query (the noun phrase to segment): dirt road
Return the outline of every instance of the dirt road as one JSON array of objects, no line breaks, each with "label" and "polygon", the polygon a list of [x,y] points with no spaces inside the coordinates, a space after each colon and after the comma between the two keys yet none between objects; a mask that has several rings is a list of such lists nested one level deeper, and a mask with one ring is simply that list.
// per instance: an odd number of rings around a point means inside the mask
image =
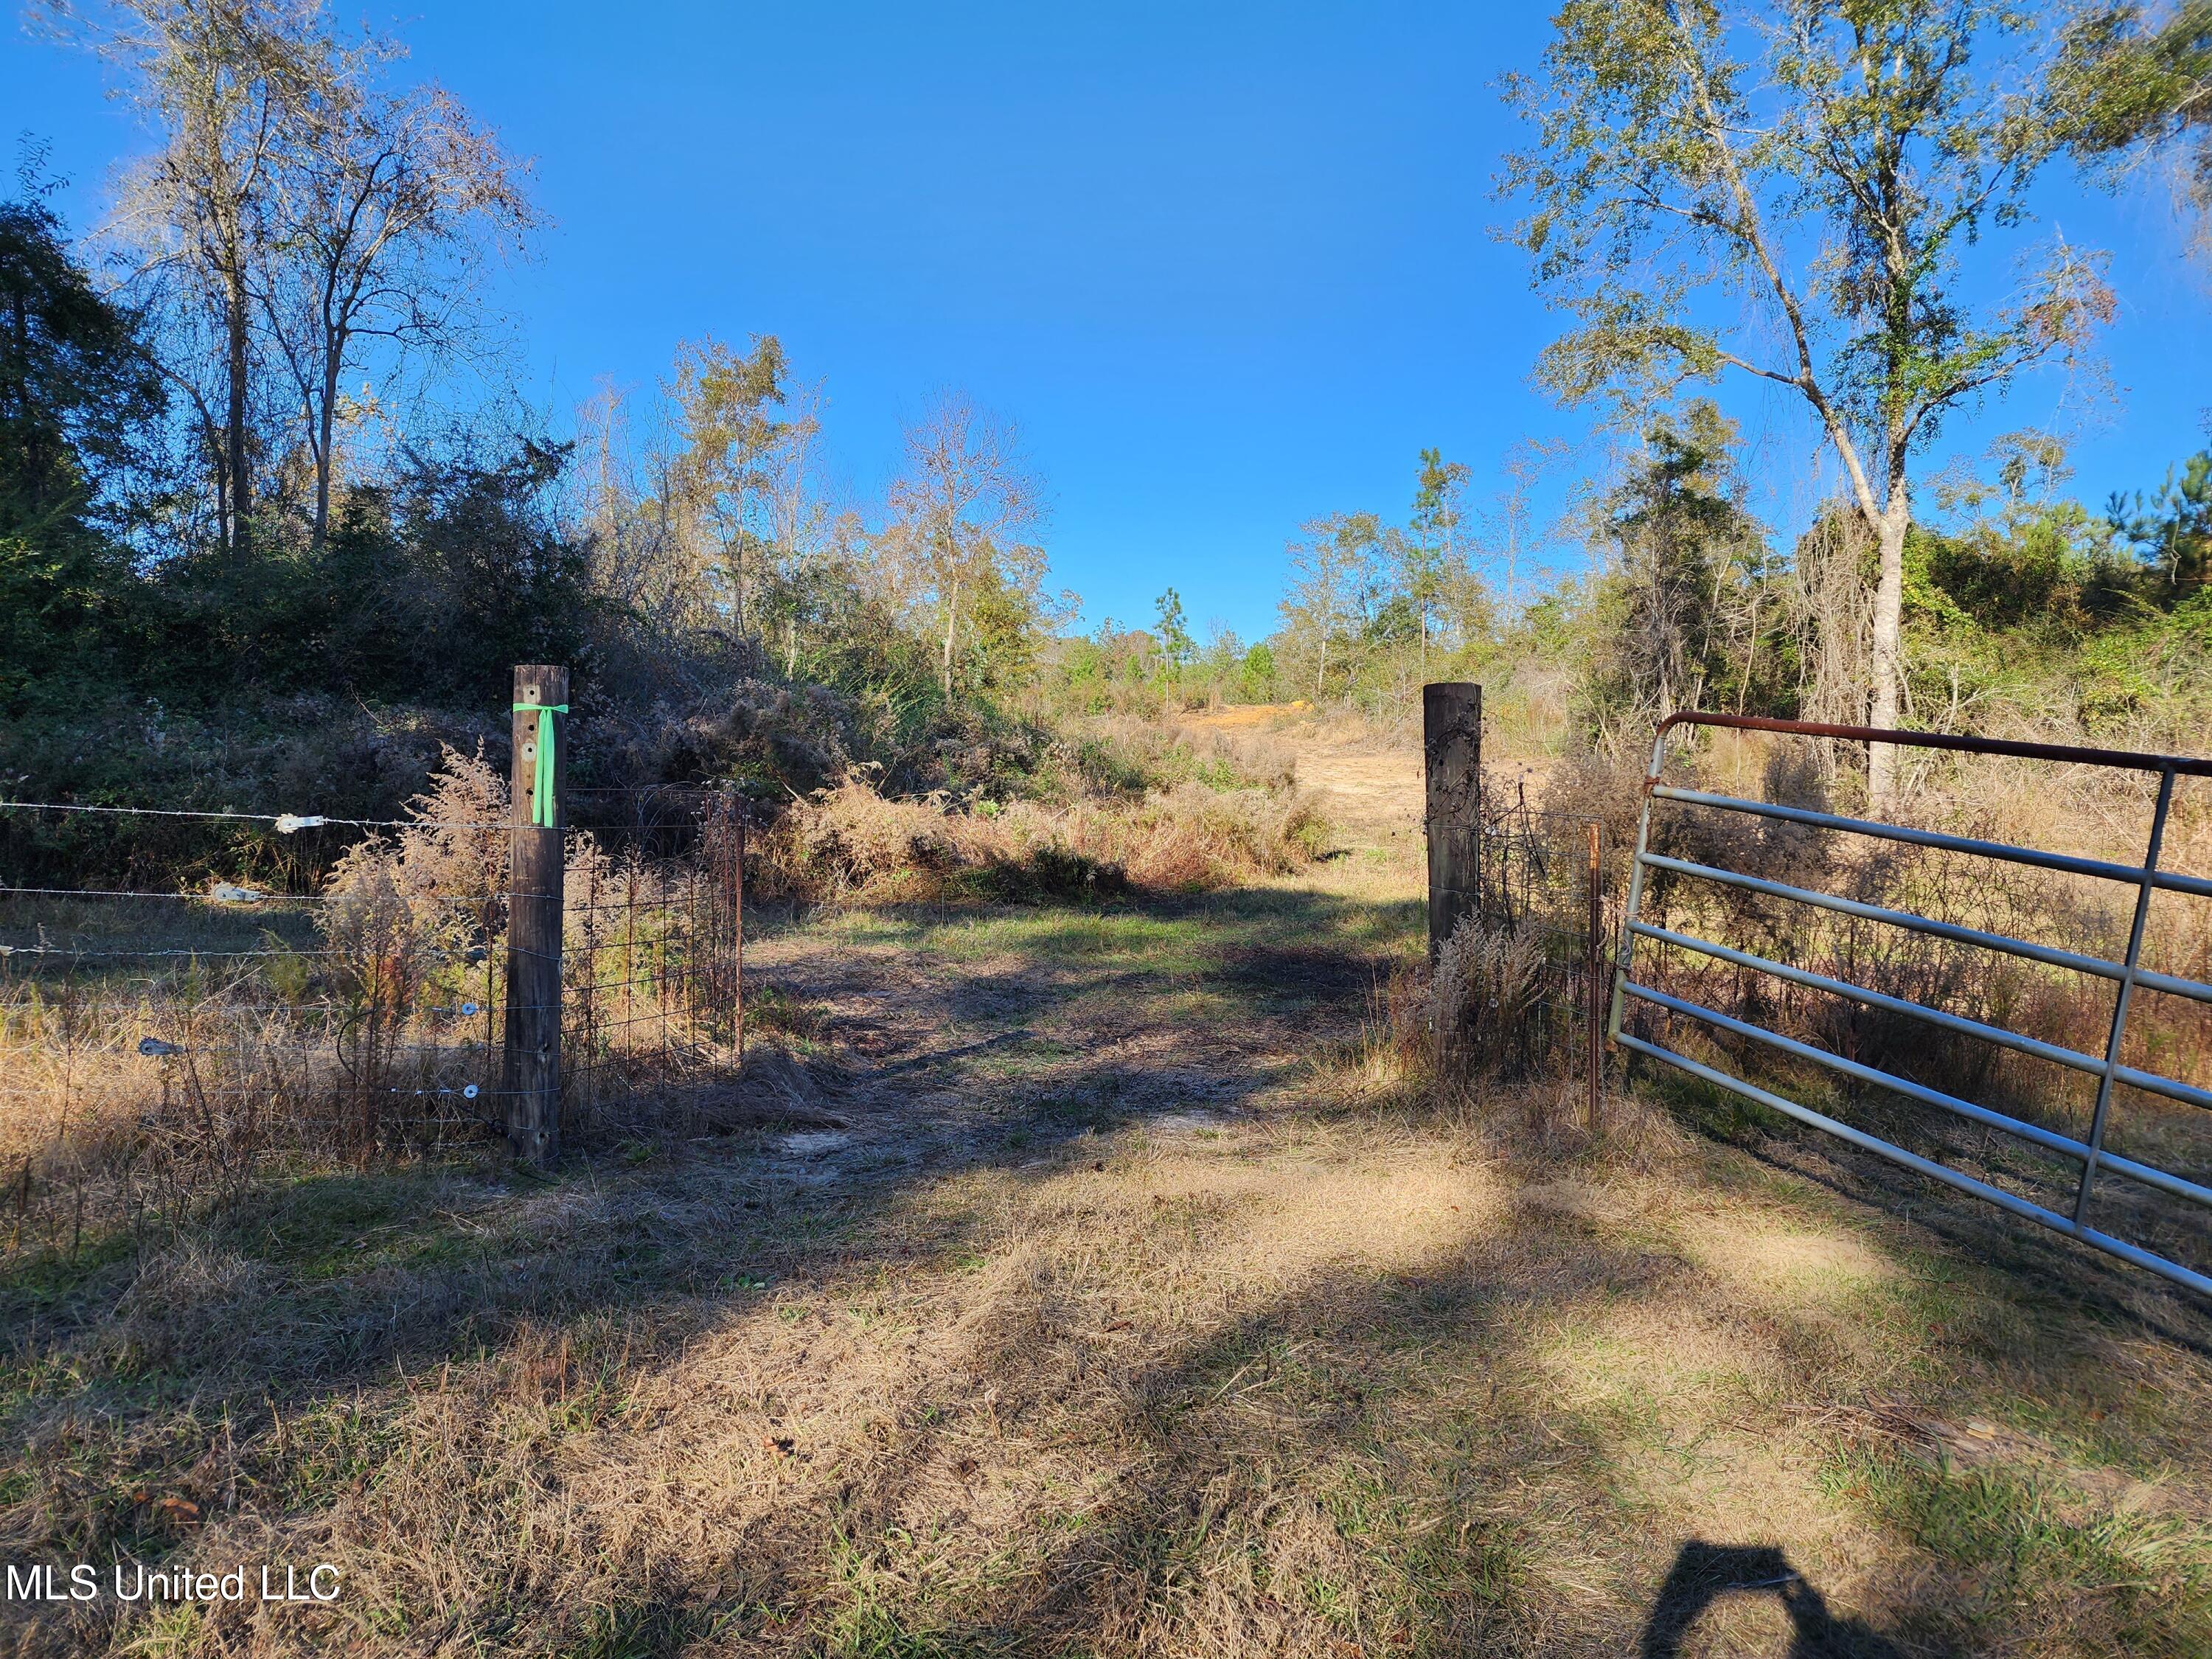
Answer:
[{"label": "dirt road", "polygon": [[[1419,835],[1424,806],[1423,758],[1417,740],[1384,742],[1367,734],[1348,735],[1315,722],[1302,704],[1238,706],[1188,718],[1189,725],[1207,732],[1264,733],[1294,750],[1297,782],[1315,792],[1328,817],[1355,838],[1389,840]],[[1532,806],[1540,801],[1551,763],[1547,759],[1492,755],[1485,767],[1487,786],[1507,799],[1526,798]]]}]

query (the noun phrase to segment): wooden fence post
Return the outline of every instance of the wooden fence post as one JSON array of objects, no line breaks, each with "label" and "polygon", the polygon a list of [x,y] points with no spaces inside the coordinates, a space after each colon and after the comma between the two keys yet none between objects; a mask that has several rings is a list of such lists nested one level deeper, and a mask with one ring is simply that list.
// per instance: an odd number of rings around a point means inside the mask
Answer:
[{"label": "wooden fence post", "polygon": [[1595,1133],[1601,1118],[1604,1033],[1600,1011],[1603,985],[1603,906],[1601,822],[1594,819],[1587,823],[1588,890],[1585,1032],[1587,1047],[1587,1127]]},{"label": "wooden fence post", "polygon": [[503,1073],[507,1140],[519,1160],[543,1168],[557,1155],[560,1127],[564,852],[563,805],[568,671],[563,666],[517,665],[514,677],[511,866],[507,989]]},{"label": "wooden fence post", "polygon": [[741,1067],[744,1055],[743,964],[744,942],[744,865],[746,839],[746,820],[744,804],[733,792],[724,792],[715,809],[714,848],[729,921],[723,964],[732,1027],[732,1063]]},{"label": "wooden fence post", "polygon": [[1424,723],[1428,869],[1428,928],[1431,961],[1459,921],[1477,907],[1480,881],[1481,734],[1481,688],[1475,684],[1431,683],[1424,686]]}]

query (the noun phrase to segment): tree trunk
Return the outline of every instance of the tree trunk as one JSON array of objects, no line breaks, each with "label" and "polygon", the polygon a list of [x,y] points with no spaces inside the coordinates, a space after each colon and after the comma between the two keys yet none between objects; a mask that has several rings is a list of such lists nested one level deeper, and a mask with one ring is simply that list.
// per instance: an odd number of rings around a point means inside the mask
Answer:
[{"label": "tree trunk", "polygon": [[325,542],[329,515],[333,459],[335,410],[344,348],[343,341],[332,341],[327,344],[315,456],[316,494],[312,534],[312,547],[319,553]]},{"label": "tree trunk", "polygon": [[947,707],[951,707],[953,698],[952,678],[952,659],[955,638],[958,585],[956,581],[950,588],[947,599],[947,615],[941,662],[943,691]]},{"label": "tree trunk", "polygon": [[[1909,501],[1901,482],[1893,484],[1887,507],[1875,526],[1880,556],[1873,619],[1869,724],[1877,728],[1894,729],[1899,726],[1903,673],[1901,639],[1904,544],[1911,522]],[[1896,746],[1876,743],[1869,746],[1869,807],[1877,817],[1893,810],[1897,794]]]},{"label": "tree trunk", "polygon": [[228,421],[226,467],[228,488],[231,550],[234,558],[242,562],[250,554],[252,496],[248,465],[246,418],[248,386],[247,300],[242,261],[234,249],[228,276],[226,323],[228,337]]}]

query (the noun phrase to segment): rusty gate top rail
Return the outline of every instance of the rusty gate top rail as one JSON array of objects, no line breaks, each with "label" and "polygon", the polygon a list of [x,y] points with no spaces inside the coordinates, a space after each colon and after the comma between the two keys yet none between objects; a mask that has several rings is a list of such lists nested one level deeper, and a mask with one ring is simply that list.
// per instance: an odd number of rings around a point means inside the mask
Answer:
[{"label": "rusty gate top rail", "polygon": [[2189,757],[1952,734],[1803,721],[1697,710],[1680,710],[1666,717],[1656,728],[1659,745],[1672,729],[1680,725],[1696,725],[1916,747],[2109,767],[2198,777],[2212,777],[2212,757]]},{"label": "rusty gate top rail", "polygon": [[[2140,962],[2152,898],[2160,890],[2212,898],[2212,879],[2160,870],[2160,857],[2178,776],[2212,777],[2212,759],[1682,710],[1659,721],[1655,735],[1618,954],[1607,1030],[1620,1047],[1669,1064],[2197,1291],[2212,1295],[2212,1278],[2087,1224],[2093,1190],[2100,1168],[2195,1203],[2212,1206],[2212,1189],[2171,1171],[2114,1154],[2104,1144],[2116,1084],[2199,1107],[2212,1107],[2212,1091],[2121,1063],[2131,994],[2137,988],[2212,1003],[2212,985],[2144,969]],[[1669,732],[1683,726],[1703,726],[2129,769],[2155,775],[2159,782],[2144,860],[2137,866],[1660,784]],[[2118,962],[1654,853],[1649,841],[1654,799],[1742,813],[2123,883],[2136,890],[2126,952]],[[1640,915],[1647,870],[1712,882],[2041,963],[2114,984],[2112,1020],[2101,1058],[1649,922]],[[1910,1018],[2094,1077],[2099,1086],[2087,1134],[2075,1139],[1633,981],[1633,951],[1639,938]],[[1919,1155],[1621,1027],[1629,998],[2011,1134],[2082,1164],[2070,1217]]]}]

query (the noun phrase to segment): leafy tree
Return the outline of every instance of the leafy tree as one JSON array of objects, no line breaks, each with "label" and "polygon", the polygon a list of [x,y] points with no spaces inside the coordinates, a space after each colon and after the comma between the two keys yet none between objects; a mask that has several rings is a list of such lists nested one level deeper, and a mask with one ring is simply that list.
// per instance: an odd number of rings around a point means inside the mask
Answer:
[{"label": "leafy tree", "polygon": [[[1578,325],[1542,355],[1541,378],[1569,404],[1609,391],[1635,403],[1731,372],[1787,387],[1801,398],[1841,462],[1854,506],[1878,546],[1869,711],[1875,725],[1895,726],[1899,712],[1904,557],[1916,458],[1947,415],[2005,387],[2026,369],[2075,354],[2113,307],[2096,257],[2055,240],[2008,300],[1978,306],[1966,260],[2028,219],[2026,194],[2042,167],[2069,139],[2071,79],[2049,21],[1997,0],[1568,0],[1557,15],[1541,79],[1516,78],[1510,94],[1536,130],[1533,149],[1510,158],[1503,184],[1532,204],[1516,232],[1532,259],[1535,282],[1573,313]],[[1869,783],[1877,809],[1894,794],[1894,756],[1873,745]],[[1751,301],[1739,317],[1699,298],[1713,286]]]},{"label": "leafy tree", "polygon": [[1045,562],[1042,548],[1026,539],[1044,517],[1041,488],[1021,457],[1012,426],[991,416],[960,396],[939,398],[906,433],[907,469],[890,490],[893,520],[884,534],[885,548],[936,613],[942,696],[948,707],[955,701],[955,664],[964,627],[974,633],[973,604],[987,592],[1002,614],[1007,594],[1020,594],[1032,617],[1042,615],[1039,598]]},{"label": "leafy tree", "polygon": [[1184,609],[1176,591],[1171,586],[1158,599],[1158,636],[1160,652],[1170,678],[1189,664],[1196,654],[1196,645],[1188,630]]},{"label": "leafy tree", "polygon": [[1244,701],[1255,703],[1273,702],[1279,695],[1275,656],[1272,647],[1264,641],[1253,645],[1245,653],[1238,667],[1238,687]]},{"label": "leafy tree", "polygon": [[1464,463],[1444,461],[1438,448],[1420,450],[1417,488],[1407,535],[1400,538],[1401,587],[1419,621],[1420,669],[1425,679],[1435,617],[1449,586],[1464,562],[1459,542],[1464,520],[1463,497],[1471,473]]},{"label": "leafy tree", "polygon": [[683,506],[712,547],[694,574],[703,596],[710,591],[718,607],[727,611],[740,635],[749,629],[748,598],[771,560],[775,541],[771,505],[781,454],[797,434],[790,422],[775,417],[785,400],[786,360],[776,337],[755,336],[750,351],[739,352],[713,338],[678,348],[676,395],[686,447],[675,464],[675,482]]},{"label": "leafy tree", "polygon": [[1734,430],[1708,404],[1698,404],[1681,421],[1657,420],[1646,431],[1645,458],[1603,502],[1597,532],[1609,549],[1609,566],[1599,586],[1600,635],[1585,689],[1591,734],[1605,743],[1624,730],[1703,702],[1710,690],[1735,674],[1756,672],[1754,653],[1729,648],[1742,642],[1744,600],[1754,600],[1763,568],[1763,536],[1735,498],[1728,459]]},{"label": "leafy tree", "polygon": [[37,201],[0,202],[0,533],[19,533],[97,510],[106,484],[131,470],[138,461],[147,427],[163,410],[163,392],[135,315],[100,295],[67,249],[62,226],[51,211]]},{"label": "leafy tree", "polygon": [[162,388],[132,313],[101,297],[65,247],[61,224],[40,202],[0,203],[0,692],[11,699],[30,675],[47,670],[64,644],[90,647],[92,625],[113,611],[131,580],[127,552],[108,532],[113,483],[138,465],[148,428],[162,411]]},{"label": "leafy tree", "polygon": [[2159,573],[2172,593],[2181,594],[2202,586],[2212,565],[2212,453],[2202,452],[2187,459],[2179,479],[2170,467],[2161,485],[2147,497],[2140,489],[2130,496],[2115,491],[2108,501],[2106,519],[2114,532],[2134,546],[2139,556]]},{"label": "leafy tree", "polygon": [[2145,7],[2130,3],[2100,9],[2076,20],[2069,35],[2063,67],[2071,81],[2075,120],[2069,135],[2075,151],[2094,161],[2167,152],[2186,152],[2191,193],[2200,210],[2212,202],[2212,0],[2185,0],[2154,22]]}]

